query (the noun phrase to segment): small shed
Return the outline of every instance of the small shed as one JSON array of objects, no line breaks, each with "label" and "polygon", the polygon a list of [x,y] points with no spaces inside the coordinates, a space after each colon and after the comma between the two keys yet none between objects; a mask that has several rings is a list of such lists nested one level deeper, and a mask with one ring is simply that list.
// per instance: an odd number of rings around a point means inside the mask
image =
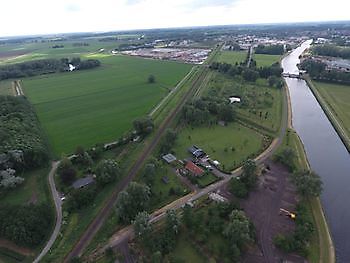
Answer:
[{"label": "small shed", "polygon": [[186,163],[185,169],[188,170],[192,175],[197,176],[202,176],[204,174],[204,170],[195,164],[191,161],[190,161]]},{"label": "small shed", "polygon": [[169,153],[170,154],[167,154],[163,156],[162,155],[162,159],[168,163],[169,164],[177,160],[177,159],[174,155]]},{"label": "small shed", "polygon": [[91,184],[95,181],[92,175],[88,175],[90,176],[87,176],[83,178],[81,178],[75,181],[72,185],[73,188],[75,189],[79,189],[87,186]]},{"label": "small shed", "polygon": [[241,98],[239,97],[231,96],[229,99],[229,100],[231,104],[234,103],[240,103],[241,102]]}]

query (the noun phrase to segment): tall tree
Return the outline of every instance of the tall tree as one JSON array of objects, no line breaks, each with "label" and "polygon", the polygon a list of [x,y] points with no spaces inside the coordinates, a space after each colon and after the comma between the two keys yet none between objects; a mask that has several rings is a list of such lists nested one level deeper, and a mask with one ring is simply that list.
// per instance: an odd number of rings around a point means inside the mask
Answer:
[{"label": "tall tree", "polygon": [[96,169],[96,179],[99,184],[104,185],[116,180],[121,176],[120,169],[118,163],[114,160],[110,159],[105,159],[107,160],[102,160],[98,165]]},{"label": "tall tree", "polygon": [[322,182],[320,178],[315,172],[309,171],[302,171],[295,173],[292,177],[292,179],[296,186],[299,193],[303,196],[307,197],[316,196],[316,197],[320,195],[322,191]]}]

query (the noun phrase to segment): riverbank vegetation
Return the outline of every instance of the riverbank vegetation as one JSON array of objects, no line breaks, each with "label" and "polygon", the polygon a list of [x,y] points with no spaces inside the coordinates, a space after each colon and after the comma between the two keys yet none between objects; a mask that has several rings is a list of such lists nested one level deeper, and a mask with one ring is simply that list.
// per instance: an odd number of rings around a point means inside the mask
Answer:
[{"label": "riverbank vegetation", "polygon": [[341,47],[334,45],[328,44],[324,44],[326,45],[316,45],[312,48],[312,52],[317,55],[323,56],[338,57],[345,59],[350,59],[350,47]]}]

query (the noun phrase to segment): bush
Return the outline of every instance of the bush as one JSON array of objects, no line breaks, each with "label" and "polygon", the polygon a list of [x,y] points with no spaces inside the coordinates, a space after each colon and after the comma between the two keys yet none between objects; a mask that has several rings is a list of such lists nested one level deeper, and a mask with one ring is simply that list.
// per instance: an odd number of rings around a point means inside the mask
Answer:
[{"label": "bush", "polygon": [[246,198],[248,195],[248,190],[245,184],[240,180],[236,178],[232,178],[230,184],[230,189],[231,193],[235,195],[236,197],[241,198]]}]

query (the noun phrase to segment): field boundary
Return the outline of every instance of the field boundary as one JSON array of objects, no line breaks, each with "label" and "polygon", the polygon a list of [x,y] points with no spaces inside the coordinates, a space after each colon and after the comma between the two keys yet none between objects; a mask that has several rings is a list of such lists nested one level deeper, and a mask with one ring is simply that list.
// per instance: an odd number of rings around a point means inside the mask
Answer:
[{"label": "field boundary", "polygon": [[337,133],[342,141],[348,152],[350,153],[350,139],[347,135],[343,127],[335,116],[331,107],[319,92],[313,83],[309,76],[307,76],[304,78],[313,94],[323,110]]}]

